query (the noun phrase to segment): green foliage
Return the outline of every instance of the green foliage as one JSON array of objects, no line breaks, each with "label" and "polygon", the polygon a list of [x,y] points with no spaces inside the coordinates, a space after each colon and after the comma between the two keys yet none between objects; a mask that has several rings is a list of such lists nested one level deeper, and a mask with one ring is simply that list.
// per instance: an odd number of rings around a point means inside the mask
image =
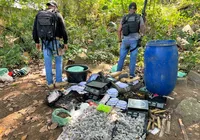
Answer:
[{"label": "green foliage", "polygon": [[[117,42],[117,27],[108,26],[110,22],[114,22],[118,26],[123,15],[128,12],[128,6],[133,0],[61,0],[57,0],[59,9],[64,18],[69,36],[69,49],[64,57],[72,59],[74,58],[85,49],[87,49],[87,56],[88,62],[105,61],[105,62],[114,63],[118,60],[119,54],[119,45]],[[200,2],[197,0],[183,0],[180,2],[177,0],[170,1],[170,3],[166,0],[161,1],[151,0],[147,6],[147,23],[146,21],[147,31],[142,42],[142,46],[145,46],[148,41],[162,39],[176,39],[178,37],[184,38],[191,44],[184,46],[184,50],[181,54],[180,65],[187,65],[187,69],[192,68],[195,64],[199,63],[199,50],[196,49],[200,46],[197,42],[199,35],[197,34],[191,36],[182,32],[181,30],[186,24],[194,25],[199,29],[200,13]],[[13,8],[14,4],[14,1],[0,0],[0,20],[5,21],[5,30],[0,36],[1,39],[4,43],[4,47],[0,49],[0,67],[14,67],[18,65],[25,64],[23,52],[27,52],[34,58],[40,58],[40,54],[36,51],[34,43],[32,39],[32,28],[34,19],[38,9],[43,8],[48,0],[34,0],[34,3],[30,0],[22,0],[18,1],[22,4],[22,9]],[[140,47],[138,57],[138,65],[143,67],[143,57],[144,49]],[[19,37],[19,41],[15,42],[14,46],[10,46],[9,41],[5,39],[7,36],[12,36],[16,38]],[[142,10],[144,1],[138,0],[134,0],[137,4],[137,11],[140,15]],[[32,7],[37,7],[37,10],[27,7],[26,4],[32,4]]]},{"label": "green foliage", "polygon": [[114,56],[109,50],[109,49],[105,50],[97,50],[93,53],[94,52],[89,52],[88,55],[88,61],[90,61],[92,63],[101,62],[112,63],[115,57]]},{"label": "green foliage", "polygon": [[0,64],[1,64],[0,66],[3,67],[15,68],[20,66],[26,64],[26,58],[24,57],[22,57],[22,50],[20,46],[18,44],[11,46],[7,44],[5,44],[3,49],[0,49]]}]

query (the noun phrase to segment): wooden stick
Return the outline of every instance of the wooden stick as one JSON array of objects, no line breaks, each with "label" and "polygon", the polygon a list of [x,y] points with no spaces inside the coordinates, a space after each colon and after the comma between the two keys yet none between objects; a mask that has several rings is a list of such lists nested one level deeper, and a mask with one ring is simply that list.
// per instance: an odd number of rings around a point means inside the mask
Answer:
[{"label": "wooden stick", "polygon": [[154,114],[157,114],[166,112],[166,110],[161,110],[154,112]]},{"label": "wooden stick", "polygon": [[180,126],[181,130],[185,140],[189,140],[188,136],[185,129],[184,125],[181,119],[179,117],[179,121],[178,119]]},{"label": "wooden stick", "polygon": [[162,137],[164,135],[166,123],[166,118],[163,118],[162,121],[162,125],[161,130],[159,136],[160,137]]},{"label": "wooden stick", "polygon": [[147,130],[149,130],[152,122],[149,120],[147,127]]},{"label": "wooden stick", "polygon": [[167,123],[166,133],[169,134],[170,134],[170,130],[171,122],[171,115],[169,113]]},{"label": "wooden stick", "polygon": [[149,111],[151,112],[152,113],[153,113],[159,110],[160,109],[154,109]]},{"label": "wooden stick", "polygon": [[158,128],[161,129],[161,124],[160,117],[157,117],[157,120]]},{"label": "wooden stick", "polygon": [[152,130],[155,128],[154,123],[155,119],[153,118],[152,126]]},{"label": "wooden stick", "polygon": [[152,114],[151,114],[150,113],[150,117],[155,120],[158,118],[154,115]]},{"label": "wooden stick", "polygon": [[111,76],[115,78],[115,77],[119,76],[122,72],[123,71],[118,71],[116,72],[110,73]]}]

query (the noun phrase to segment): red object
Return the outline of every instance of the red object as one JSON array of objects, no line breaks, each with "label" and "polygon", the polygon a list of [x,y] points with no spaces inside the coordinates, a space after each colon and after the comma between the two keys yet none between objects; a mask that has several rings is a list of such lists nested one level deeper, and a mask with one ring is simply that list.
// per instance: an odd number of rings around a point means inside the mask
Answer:
[{"label": "red object", "polygon": [[91,101],[90,101],[87,103],[91,106],[97,106],[97,104]]},{"label": "red object", "polygon": [[9,76],[13,76],[13,72],[8,72],[8,74]]}]

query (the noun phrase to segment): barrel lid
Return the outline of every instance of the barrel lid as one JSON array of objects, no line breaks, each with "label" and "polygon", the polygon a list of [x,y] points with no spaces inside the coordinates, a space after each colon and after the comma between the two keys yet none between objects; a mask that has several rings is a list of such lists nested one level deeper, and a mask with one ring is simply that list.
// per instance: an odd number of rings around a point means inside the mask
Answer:
[{"label": "barrel lid", "polygon": [[156,47],[160,46],[164,47],[162,46],[173,46],[177,44],[175,40],[151,40],[153,41],[149,41],[146,45],[147,46],[152,46]]}]

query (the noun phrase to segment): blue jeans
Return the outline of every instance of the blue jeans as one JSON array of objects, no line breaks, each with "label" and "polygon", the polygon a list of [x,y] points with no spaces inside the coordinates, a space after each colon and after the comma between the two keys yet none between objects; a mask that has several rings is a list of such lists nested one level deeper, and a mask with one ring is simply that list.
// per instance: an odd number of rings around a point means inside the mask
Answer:
[{"label": "blue jeans", "polygon": [[[53,80],[52,65],[52,56],[55,57],[56,73],[56,82],[62,82],[62,56],[54,56],[53,51],[54,49],[56,53],[57,52],[56,49],[61,46],[59,46],[59,42],[58,40],[56,41],[47,41],[43,43],[43,48],[44,46],[43,50],[44,60],[45,64],[46,76],[47,83],[48,85],[53,84]],[[57,48],[56,46],[57,43]]]},{"label": "blue jeans", "polygon": [[[130,76],[133,76],[134,78],[135,74],[135,70],[136,60],[138,51],[138,47],[137,49],[136,46],[137,48],[138,40],[128,39],[123,39],[122,42],[120,49],[120,57],[118,63],[117,71],[121,71],[123,67],[125,58],[126,58],[126,56],[130,50],[130,62],[129,66]],[[136,48],[135,50],[133,51],[131,51],[133,49]]]}]

